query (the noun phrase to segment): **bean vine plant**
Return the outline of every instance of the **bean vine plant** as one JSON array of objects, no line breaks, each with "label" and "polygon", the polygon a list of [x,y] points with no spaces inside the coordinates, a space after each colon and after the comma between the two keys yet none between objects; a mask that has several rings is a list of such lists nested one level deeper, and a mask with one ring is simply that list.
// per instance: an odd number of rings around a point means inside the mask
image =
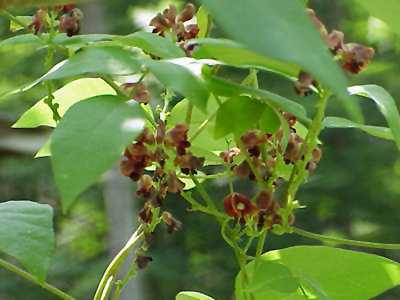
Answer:
[{"label": "bean vine plant", "polygon": [[[0,42],[0,46],[31,45],[48,52],[44,64],[48,71],[37,80],[2,96],[6,98],[41,85],[46,87],[47,95],[22,115],[13,128],[54,127],[52,135],[36,157],[51,156],[55,179],[61,195],[63,212],[67,213],[76,198],[119,161],[121,173],[137,184],[136,195],[142,206],[138,216],[139,226],[121,250],[105,268],[95,294],[86,299],[118,300],[126,284],[153,260],[147,252],[152,245],[152,234],[162,225],[171,233],[179,234],[182,225],[164,205],[171,192],[187,203],[187,212],[204,214],[219,224],[220,235],[236,257],[238,268],[233,295],[236,300],[292,299],[366,300],[400,284],[400,265],[396,262],[376,255],[324,246],[299,246],[263,253],[270,235],[298,235],[324,242],[357,247],[400,250],[400,245],[342,239],[306,231],[296,226],[296,213],[303,207],[296,193],[316,172],[325,146],[319,138],[321,131],[331,128],[357,128],[377,138],[392,140],[400,150],[400,117],[393,98],[382,87],[371,85],[349,87],[347,76],[362,72],[376,53],[373,48],[346,40],[344,32],[327,28],[314,11],[299,0],[201,0],[201,5],[187,4],[179,9],[172,4],[153,17],[146,29],[124,36],[101,34],[79,35],[83,13],[75,4],[43,5],[30,17],[12,15],[12,8],[1,10],[1,16],[9,21],[15,35]],[[1,259],[0,266],[40,286],[61,299],[75,299],[45,281],[54,246],[51,206],[29,201],[9,201],[0,204],[0,250],[18,260],[22,267]],[[263,88],[259,74],[269,72],[286,79],[287,89],[294,89],[302,100],[295,101]],[[387,121],[388,128],[364,124],[357,97],[372,100]],[[205,183],[214,180],[225,181],[223,198],[210,194]],[[199,292],[183,291],[176,296],[176,300],[213,299]],[[328,104],[342,107],[348,118],[325,116]],[[226,67],[241,70],[241,80],[224,77]],[[149,83],[156,80],[163,91],[158,95],[150,94]],[[120,268],[133,253],[134,258],[128,271],[123,273]],[[239,182],[247,183],[247,193],[236,190]],[[212,38],[213,32],[224,33],[224,38]]]}]

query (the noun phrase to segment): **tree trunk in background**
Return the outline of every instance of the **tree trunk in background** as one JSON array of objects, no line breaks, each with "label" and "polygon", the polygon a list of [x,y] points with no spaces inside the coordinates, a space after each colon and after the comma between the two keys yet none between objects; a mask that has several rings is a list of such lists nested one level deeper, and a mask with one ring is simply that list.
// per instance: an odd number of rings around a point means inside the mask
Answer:
[{"label": "tree trunk in background", "polygon": [[[134,192],[132,186],[132,181],[124,177],[120,174],[119,170],[116,166],[114,169],[107,173],[104,179],[104,194],[106,214],[108,219],[109,229],[108,237],[109,245],[109,252],[111,260],[125,244],[137,226],[135,221],[137,213],[134,210]],[[80,6],[84,14],[82,29],[82,33],[108,33],[109,29],[103,1],[92,1]],[[141,290],[138,278],[134,279],[126,287],[121,297],[121,300],[144,300]],[[125,271],[129,265],[128,263],[125,267]],[[128,259],[129,264],[132,261]]]}]

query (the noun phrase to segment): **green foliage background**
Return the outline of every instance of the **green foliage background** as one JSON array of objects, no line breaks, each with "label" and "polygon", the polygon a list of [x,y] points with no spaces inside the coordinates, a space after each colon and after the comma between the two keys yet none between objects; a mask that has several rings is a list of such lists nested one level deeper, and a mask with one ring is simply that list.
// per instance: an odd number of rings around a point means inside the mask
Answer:
[{"label": "green foliage background", "polygon": [[[394,143],[372,138],[358,131],[349,129],[339,130],[325,130],[322,135],[324,156],[316,174],[297,197],[308,207],[297,215],[297,225],[315,232],[329,233],[356,239],[386,242],[400,242],[400,183],[400,160]],[[166,204],[184,224],[184,230],[169,237],[163,229],[158,233],[151,253],[155,260],[145,272],[144,279],[147,299],[171,300],[178,291],[187,289],[203,291],[217,299],[231,299],[235,275],[237,271],[233,256],[220,237],[218,226],[205,216],[186,212],[186,204],[171,196]],[[67,218],[62,216],[59,207],[56,212],[56,225],[58,249],[49,276],[54,284],[81,299],[88,299],[92,294],[107,261],[106,235],[107,227],[100,187],[96,187],[84,194]],[[398,39],[385,25],[369,17],[357,1],[340,0],[334,1],[313,0],[309,2],[329,28],[336,28],[345,32],[346,40],[373,45],[377,51],[377,57],[365,73],[350,79],[353,84],[375,83],[384,86],[396,99],[400,99],[400,86],[398,82],[400,71],[398,63],[400,59]],[[55,188],[48,159],[33,160],[32,157],[0,152],[0,190],[1,200],[20,199],[34,199],[52,204],[59,198]],[[34,52],[28,48],[9,49],[3,48],[0,52],[0,92],[10,90],[32,80],[44,73],[43,65],[36,63],[44,58],[45,51]],[[138,12],[165,7],[169,2],[121,0],[94,2],[104,8],[106,15],[101,21],[105,23],[112,33],[126,34],[139,28],[134,22]],[[0,299],[10,300],[27,299],[54,299],[46,293],[3,270],[0,270]],[[4,123],[10,123],[45,93],[40,87],[0,104],[0,116]],[[312,100],[298,98],[286,82],[270,74],[263,74],[260,81],[265,87],[306,104]],[[268,249],[278,249],[294,245],[315,243],[309,240],[286,236],[269,239]],[[384,125],[384,120],[375,109],[374,104],[364,101],[362,107],[369,124]],[[342,108],[337,101],[331,101],[328,115],[343,115]],[[383,300],[394,300],[400,298],[400,291],[393,290],[377,298]],[[372,251],[400,262],[400,255],[397,251]],[[218,182],[207,187],[214,194],[223,198],[225,189],[221,189]],[[9,35],[7,22],[0,18],[0,36],[4,38]],[[19,14],[30,14],[33,10],[18,11]],[[232,71],[230,76],[235,77],[243,74]],[[222,34],[217,29],[214,34]],[[254,39],[264,38],[255,35]],[[242,189],[248,188],[244,183]]]}]

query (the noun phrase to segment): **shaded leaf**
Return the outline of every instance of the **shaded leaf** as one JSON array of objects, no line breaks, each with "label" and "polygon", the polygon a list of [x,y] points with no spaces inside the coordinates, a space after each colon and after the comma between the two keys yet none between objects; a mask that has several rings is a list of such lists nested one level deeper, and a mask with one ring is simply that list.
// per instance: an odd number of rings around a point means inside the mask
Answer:
[{"label": "shaded leaf", "polygon": [[115,46],[95,46],[84,48],[76,54],[67,60],[57,65],[39,80],[41,81],[59,79],[86,74],[98,74],[121,75],[128,75],[140,72],[141,65],[139,61],[131,51]]},{"label": "shaded leaf", "polygon": [[182,57],[186,56],[183,50],[170,40],[166,38],[164,38],[152,33],[143,31],[139,31],[129,35],[121,37],[114,38],[114,40],[124,45],[137,47],[142,49],[145,52],[161,58],[173,58]]},{"label": "shaded leaf", "polygon": [[45,44],[40,38],[33,34],[28,33],[30,34],[23,34],[11,37],[0,42],[0,47],[7,46],[25,45],[40,46],[44,46]]},{"label": "shaded leaf", "polygon": [[202,39],[194,40],[192,43],[196,45],[193,57],[201,59],[210,58],[221,61],[229,65],[241,67],[257,67],[283,75],[293,80],[296,78],[300,70],[298,66],[272,59],[247,49],[234,41],[219,39],[205,38],[207,39]]},{"label": "shaded leaf", "polygon": [[143,113],[138,103],[132,101],[127,104],[121,96],[103,95],[79,102],[69,109],[51,136],[51,145],[52,161],[56,183],[61,193],[64,212],[70,207],[78,195],[95,182],[101,175],[115,164],[125,148],[142,130],[145,123]]},{"label": "shaded leaf", "polygon": [[41,281],[45,279],[50,263],[54,248],[53,215],[53,211],[50,206],[29,201],[9,201],[0,203],[0,250],[20,261],[24,267]]},{"label": "shaded leaf", "polygon": [[201,2],[205,5],[219,26],[232,38],[255,52],[274,59],[299,65],[306,71],[312,74],[326,86],[343,98],[347,98],[346,89],[346,80],[342,72],[333,60],[323,40],[307,14],[304,5],[300,1],[284,0],[280,1],[272,0],[222,0],[218,1],[212,0],[202,0]]}]

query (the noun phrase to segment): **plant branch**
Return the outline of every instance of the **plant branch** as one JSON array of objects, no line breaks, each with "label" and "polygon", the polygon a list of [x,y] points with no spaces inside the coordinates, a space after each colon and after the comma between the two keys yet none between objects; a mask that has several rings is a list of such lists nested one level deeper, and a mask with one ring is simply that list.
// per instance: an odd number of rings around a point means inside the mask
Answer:
[{"label": "plant branch", "polygon": [[293,202],[297,192],[300,186],[304,181],[308,175],[308,171],[306,170],[307,164],[310,160],[312,156],[312,152],[318,143],[318,137],[323,127],[323,121],[325,114],[326,107],[331,94],[330,92],[323,92],[319,101],[317,105],[317,111],[313,120],[308,130],[309,130],[302,147],[302,151],[304,158],[297,163],[293,169],[290,177],[286,193],[285,200],[285,205],[288,206]]},{"label": "plant branch", "polygon": [[306,237],[311,239],[318,240],[324,242],[328,242],[340,244],[368,248],[382,249],[395,250],[400,250],[400,244],[391,244],[383,243],[369,242],[354,240],[339,238],[318,234],[303,230],[299,228],[295,227],[291,227],[294,233],[300,236]]},{"label": "plant branch", "polygon": [[107,294],[112,287],[109,283],[110,279],[116,276],[121,266],[131,251],[144,236],[143,227],[141,224],[136,231],[132,235],[126,244],[114,258],[107,268],[98,286],[98,288],[94,297],[93,300],[99,300],[103,299],[102,296]]},{"label": "plant branch", "polygon": [[28,281],[43,288],[44,289],[61,299],[68,300],[76,300],[73,297],[60,290],[52,285],[48,283],[39,281],[38,279],[29,273],[10,263],[2,259],[0,259],[0,266],[8,270],[9,271],[14,273]]}]

